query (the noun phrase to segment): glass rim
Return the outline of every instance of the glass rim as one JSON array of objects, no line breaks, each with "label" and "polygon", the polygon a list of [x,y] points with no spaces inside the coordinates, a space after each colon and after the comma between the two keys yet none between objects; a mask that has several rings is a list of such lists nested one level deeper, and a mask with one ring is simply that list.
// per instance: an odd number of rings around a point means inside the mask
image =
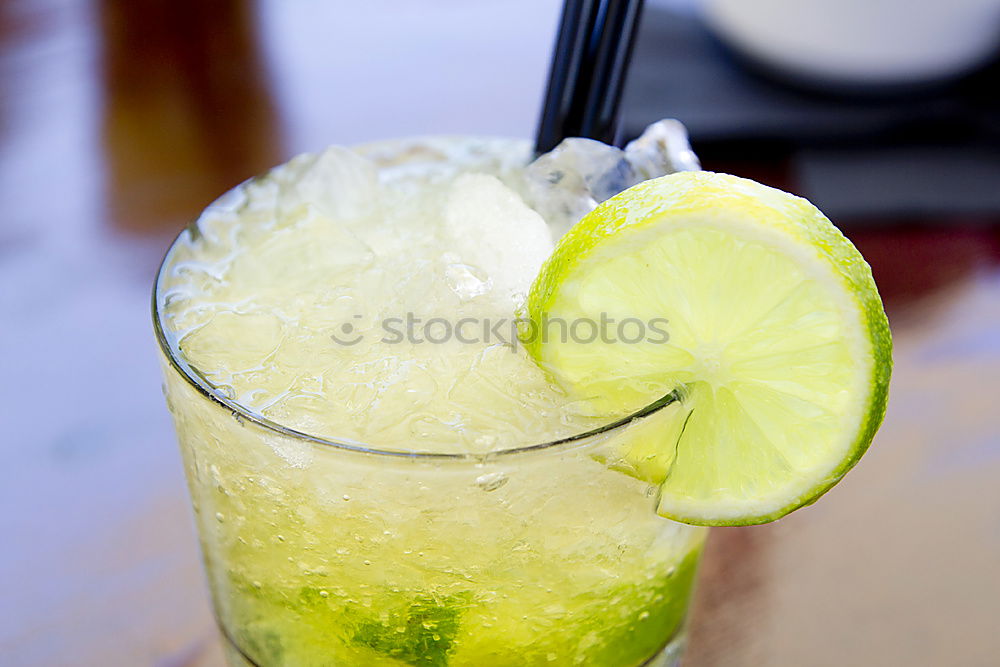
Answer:
[{"label": "glass rim", "polygon": [[[159,300],[165,273],[174,251],[185,235],[198,234],[198,218],[185,226],[171,241],[157,269],[151,296],[151,314],[158,347],[173,371],[177,373],[204,398],[244,420],[277,435],[341,451],[403,459],[429,461],[471,461],[480,462],[497,458],[545,451],[568,445],[579,444],[597,436],[617,430],[636,420],[649,416],[669,404],[682,401],[684,397],[683,388],[677,388],[654,401],[631,413],[583,432],[533,444],[478,453],[468,452],[426,452],[388,449],[318,436],[292,428],[270,419],[222,393],[193,366],[179,356],[179,350],[175,350],[165,331]],[[250,178],[227,191],[220,199],[254,179]],[[359,148],[392,142],[391,141],[363,145]]]}]

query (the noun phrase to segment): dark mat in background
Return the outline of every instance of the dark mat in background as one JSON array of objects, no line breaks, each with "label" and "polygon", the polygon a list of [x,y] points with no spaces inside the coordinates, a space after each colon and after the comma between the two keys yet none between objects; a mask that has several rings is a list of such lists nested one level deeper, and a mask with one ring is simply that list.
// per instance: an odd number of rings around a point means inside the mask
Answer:
[{"label": "dark mat in background", "polygon": [[838,95],[810,89],[807,85],[788,83],[731,53],[710,34],[695,12],[654,6],[647,3],[623,102],[624,132],[635,137],[647,124],[664,117],[676,117],[688,126],[696,152],[753,156],[754,151],[785,155],[798,191],[835,218],[851,217],[875,222],[905,216],[935,218],[957,215],[980,215],[1000,223],[1000,63],[996,62],[956,83],[889,94],[870,92]]}]

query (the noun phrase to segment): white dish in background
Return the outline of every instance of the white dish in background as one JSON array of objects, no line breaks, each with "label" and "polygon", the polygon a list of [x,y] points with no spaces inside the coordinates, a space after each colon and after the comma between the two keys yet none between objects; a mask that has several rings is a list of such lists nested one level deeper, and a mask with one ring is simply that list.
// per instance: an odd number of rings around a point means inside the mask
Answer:
[{"label": "white dish in background", "polygon": [[969,72],[995,54],[1000,44],[1000,0],[806,0],[704,0],[702,4],[706,23],[719,38],[738,53],[779,74],[812,84],[868,88],[914,86],[946,80]]}]

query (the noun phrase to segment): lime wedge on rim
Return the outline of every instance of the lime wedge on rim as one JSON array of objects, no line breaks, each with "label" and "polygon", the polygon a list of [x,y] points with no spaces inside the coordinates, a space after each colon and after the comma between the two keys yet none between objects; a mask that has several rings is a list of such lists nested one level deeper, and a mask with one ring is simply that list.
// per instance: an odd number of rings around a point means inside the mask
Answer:
[{"label": "lime wedge on rim", "polygon": [[524,341],[529,353],[575,398],[608,415],[629,413],[680,387],[685,395],[682,409],[672,406],[648,417],[626,436],[622,458],[635,473],[660,484],[659,514],[675,520],[696,525],[743,525],[769,522],[815,500],[843,477],[865,452],[884,416],[892,361],[888,323],[869,267],[857,250],[818,209],[802,198],[735,176],[706,172],[681,172],[639,184],[601,204],[565,235],[533,284],[527,303],[528,315],[539,329]]}]

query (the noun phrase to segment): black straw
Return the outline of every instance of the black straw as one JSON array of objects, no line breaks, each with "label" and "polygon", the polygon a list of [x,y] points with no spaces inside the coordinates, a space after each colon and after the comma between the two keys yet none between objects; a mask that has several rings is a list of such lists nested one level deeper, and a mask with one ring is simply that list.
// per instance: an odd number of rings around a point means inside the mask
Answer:
[{"label": "black straw", "polygon": [[550,75],[536,140],[536,153],[551,151],[565,137],[586,137],[612,144],[618,143],[619,106],[644,0],[565,0],[551,66]]}]

